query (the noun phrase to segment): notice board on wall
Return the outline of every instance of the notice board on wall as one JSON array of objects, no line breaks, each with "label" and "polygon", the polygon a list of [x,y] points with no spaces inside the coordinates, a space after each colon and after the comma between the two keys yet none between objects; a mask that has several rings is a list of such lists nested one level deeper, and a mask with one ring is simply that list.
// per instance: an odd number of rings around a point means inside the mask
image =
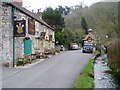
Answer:
[{"label": "notice board on wall", "polygon": [[28,21],[28,33],[32,35],[35,35],[35,21],[34,20],[29,18]]}]

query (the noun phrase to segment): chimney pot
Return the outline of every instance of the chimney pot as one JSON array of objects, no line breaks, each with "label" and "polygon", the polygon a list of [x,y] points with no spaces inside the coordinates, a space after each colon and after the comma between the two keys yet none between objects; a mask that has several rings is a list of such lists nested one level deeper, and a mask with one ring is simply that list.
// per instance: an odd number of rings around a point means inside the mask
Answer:
[{"label": "chimney pot", "polygon": [[38,10],[37,14],[40,19],[42,19],[42,14],[41,9],[38,9]]}]

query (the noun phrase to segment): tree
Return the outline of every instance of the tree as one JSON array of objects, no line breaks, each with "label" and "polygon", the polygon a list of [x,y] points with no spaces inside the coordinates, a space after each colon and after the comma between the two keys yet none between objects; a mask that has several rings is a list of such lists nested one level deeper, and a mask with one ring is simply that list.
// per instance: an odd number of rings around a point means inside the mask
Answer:
[{"label": "tree", "polygon": [[65,7],[59,6],[57,6],[59,7],[55,9],[57,10],[61,13],[60,14],[68,15],[69,14],[71,10],[70,7],[66,6]]},{"label": "tree", "polygon": [[65,24],[64,19],[60,13],[57,9],[53,10],[50,6],[49,8],[45,9],[43,13],[42,12],[42,16],[43,20],[47,22],[50,26],[55,28],[57,30],[62,30],[65,26]]},{"label": "tree", "polygon": [[65,5],[65,10],[64,14],[67,15],[70,13],[70,8],[66,6]]},{"label": "tree", "polygon": [[66,9],[61,6],[58,6],[57,10],[61,13],[59,14],[64,14],[65,10]]},{"label": "tree", "polygon": [[67,41],[66,40],[63,35],[63,32],[62,31],[65,26],[65,24],[64,19],[61,14],[62,12],[60,14],[60,11],[56,9],[54,11],[53,9],[49,7],[48,9],[47,7],[46,11],[45,9],[42,15],[43,20],[47,22],[51,27],[54,27],[55,31],[55,40],[59,42],[60,46],[61,44],[65,45],[63,44]]},{"label": "tree", "polygon": [[88,34],[88,26],[86,21],[84,17],[82,17],[81,21],[81,25],[82,29],[86,30],[85,31],[85,34]]}]

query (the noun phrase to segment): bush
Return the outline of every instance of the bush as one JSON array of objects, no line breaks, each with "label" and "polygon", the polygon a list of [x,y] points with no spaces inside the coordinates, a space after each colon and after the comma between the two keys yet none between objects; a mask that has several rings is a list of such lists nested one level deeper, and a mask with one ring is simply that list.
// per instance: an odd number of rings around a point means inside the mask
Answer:
[{"label": "bush", "polygon": [[60,52],[61,47],[60,46],[56,46],[55,50],[57,53],[61,53]]},{"label": "bush", "polygon": [[55,49],[53,48],[49,49],[45,49],[45,53],[46,52],[49,54],[55,55]]},{"label": "bush", "polygon": [[108,54],[109,62],[108,63],[110,67],[118,72],[118,69],[120,69],[120,49],[119,51],[120,47],[120,42],[118,42],[118,39],[114,40],[116,39],[112,40],[111,41],[111,42],[108,48]]}]

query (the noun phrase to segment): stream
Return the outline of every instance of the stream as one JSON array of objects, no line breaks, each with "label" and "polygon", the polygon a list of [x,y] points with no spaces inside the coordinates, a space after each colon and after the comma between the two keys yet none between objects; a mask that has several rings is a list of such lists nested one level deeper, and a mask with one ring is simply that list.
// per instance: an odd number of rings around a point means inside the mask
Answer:
[{"label": "stream", "polygon": [[115,84],[115,80],[113,76],[111,74],[105,73],[106,70],[110,70],[111,69],[107,66],[107,62],[104,61],[105,58],[107,58],[107,55],[103,55],[105,56],[102,56],[96,59],[98,60],[95,61],[94,70],[94,80],[95,84],[94,88],[116,88],[119,86]]}]

